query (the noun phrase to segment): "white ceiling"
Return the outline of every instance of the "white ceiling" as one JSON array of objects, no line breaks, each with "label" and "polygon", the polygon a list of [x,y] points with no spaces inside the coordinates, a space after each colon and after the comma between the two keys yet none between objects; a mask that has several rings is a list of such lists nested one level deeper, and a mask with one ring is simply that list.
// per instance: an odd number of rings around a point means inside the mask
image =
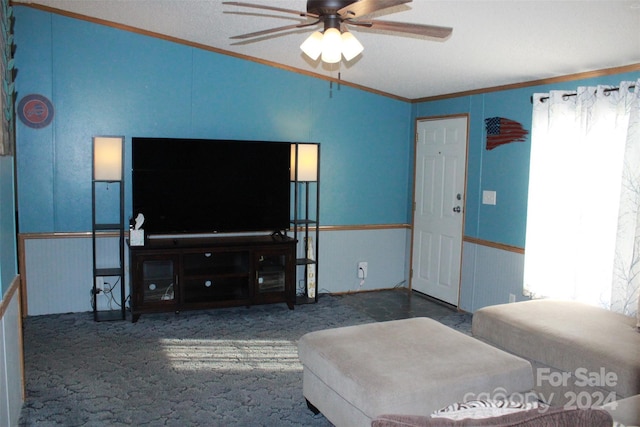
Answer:
[{"label": "white ceiling", "polygon": [[[640,0],[446,0],[417,0],[402,6],[397,6],[375,16],[387,20],[453,27],[453,35],[445,41],[378,33],[351,26],[352,31],[365,47],[364,53],[349,63],[344,62],[330,66],[308,60],[298,48],[314,27],[289,32],[248,44],[233,44],[232,36],[296,23],[297,16],[225,5],[220,1],[186,0],[22,0],[13,2],[41,5],[157,33],[278,64],[291,68],[335,78],[339,75],[343,81],[406,99],[415,99],[537,80],[640,63]],[[248,0],[245,2],[305,11],[306,0]]]}]

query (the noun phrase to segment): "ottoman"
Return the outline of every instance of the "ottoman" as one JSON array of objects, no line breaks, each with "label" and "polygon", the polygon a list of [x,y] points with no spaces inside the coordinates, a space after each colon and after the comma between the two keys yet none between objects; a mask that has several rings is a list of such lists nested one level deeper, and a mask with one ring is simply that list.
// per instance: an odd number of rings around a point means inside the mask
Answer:
[{"label": "ottoman", "polygon": [[303,366],[303,394],[310,408],[318,410],[336,426],[369,426],[376,416],[389,413],[419,415],[427,415],[438,409],[453,403],[467,400],[504,398],[520,392],[523,399],[533,386],[532,368],[528,361],[500,350],[428,318],[407,319],[316,331],[303,335],[298,344],[299,357]]},{"label": "ottoman", "polygon": [[543,401],[555,405],[587,406],[625,398],[640,394],[640,335],[636,325],[636,318],[574,301],[565,301],[549,299],[538,299],[514,303],[488,306],[476,311],[473,316],[472,333],[477,339],[531,361],[535,377],[535,390]]}]

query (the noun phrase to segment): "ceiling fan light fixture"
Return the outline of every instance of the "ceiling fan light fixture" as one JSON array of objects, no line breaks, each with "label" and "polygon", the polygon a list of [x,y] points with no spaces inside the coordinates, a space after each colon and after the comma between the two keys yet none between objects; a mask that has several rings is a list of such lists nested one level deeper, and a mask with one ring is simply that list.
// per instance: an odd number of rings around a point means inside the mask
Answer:
[{"label": "ceiling fan light fixture", "polygon": [[322,52],[322,45],[323,35],[320,31],[316,31],[309,36],[302,44],[300,47],[302,51],[314,61],[318,59]]},{"label": "ceiling fan light fixture", "polygon": [[348,63],[364,51],[362,44],[347,30],[347,25],[354,25],[384,31],[429,37],[445,41],[452,34],[453,28],[430,25],[415,24],[374,19],[359,20],[362,16],[370,15],[378,11],[411,2],[413,0],[307,0],[307,8],[305,12],[273,6],[239,2],[222,1],[223,4],[293,14],[306,18],[312,18],[315,22],[306,22],[272,28],[231,37],[233,39],[249,39],[260,40],[260,37],[275,33],[312,26],[322,23],[324,27],[324,33],[317,31],[310,35],[300,46],[303,52],[314,61],[321,57],[323,62],[332,64],[340,62],[343,56]]},{"label": "ceiling fan light fixture", "polygon": [[323,62],[332,64],[340,62],[342,55],[342,41],[341,34],[339,30],[335,28],[329,28],[325,30],[322,40],[322,55],[321,57]]},{"label": "ceiling fan light fixture", "polygon": [[364,47],[363,46],[350,31],[346,31],[341,34],[342,44],[342,54],[346,60],[346,61],[350,61],[364,51]]}]

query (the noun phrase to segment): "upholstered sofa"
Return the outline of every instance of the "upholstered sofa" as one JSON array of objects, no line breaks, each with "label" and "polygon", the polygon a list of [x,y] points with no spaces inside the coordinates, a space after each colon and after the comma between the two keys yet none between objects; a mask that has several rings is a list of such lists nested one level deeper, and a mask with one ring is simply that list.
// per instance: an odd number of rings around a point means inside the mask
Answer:
[{"label": "upholstered sofa", "polygon": [[640,425],[640,332],[637,319],[600,308],[576,302],[541,299],[482,308],[474,313],[472,325],[473,336],[489,344],[530,361],[534,372],[534,390],[542,400],[553,405],[568,407],[606,406],[617,411],[627,424]]},{"label": "upholstered sofa", "polygon": [[[303,366],[303,393],[311,410],[322,412],[336,426],[369,426],[380,427],[497,425],[508,426],[610,426],[614,420],[628,426],[640,425],[640,334],[635,319],[605,310],[577,303],[542,300],[487,307],[474,313],[472,328],[474,339],[427,318],[407,319],[312,332],[302,337],[298,344],[299,356]],[[476,403],[485,414],[478,417]],[[450,416],[461,417],[460,421],[448,420]]]}]

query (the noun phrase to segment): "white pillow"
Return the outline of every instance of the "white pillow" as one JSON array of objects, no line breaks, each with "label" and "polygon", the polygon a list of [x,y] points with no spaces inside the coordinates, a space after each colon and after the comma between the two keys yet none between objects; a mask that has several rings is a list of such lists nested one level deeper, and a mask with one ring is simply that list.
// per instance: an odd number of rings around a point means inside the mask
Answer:
[{"label": "white pillow", "polygon": [[461,420],[466,418],[479,419],[495,417],[505,415],[516,412],[540,408],[540,409],[548,407],[546,404],[536,401],[530,402],[525,402],[505,400],[486,399],[488,400],[472,400],[453,404],[436,411],[430,415],[433,418],[445,418],[453,420]]}]

